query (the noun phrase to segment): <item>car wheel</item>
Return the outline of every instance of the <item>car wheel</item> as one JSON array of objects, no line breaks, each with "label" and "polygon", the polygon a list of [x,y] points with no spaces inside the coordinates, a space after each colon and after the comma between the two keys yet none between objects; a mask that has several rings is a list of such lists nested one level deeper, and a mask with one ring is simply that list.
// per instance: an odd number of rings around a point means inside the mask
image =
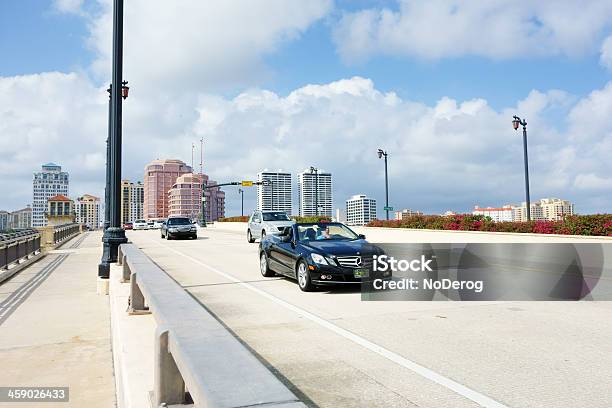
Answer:
[{"label": "car wheel", "polygon": [[254,239],[251,233],[250,228],[247,232],[247,241],[250,243],[254,243],[255,241],[255,237]]},{"label": "car wheel", "polygon": [[301,260],[298,264],[296,273],[299,287],[302,291],[307,292],[314,290],[315,286],[311,282],[310,272],[307,265],[305,261]]},{"label": "car wheel", "polygon": [[171,236],[168,232],[166,235],[166,240],[171,240]]},{"label": "car wheel", "polygon": [[267,259],[265,252],[262,252],[260,256],[260,271],[263,277],[271,277],[275,275],[275,273],[269,269],[269,267]]},{"label": "car wheel", "polygon": [[192,239],[198,240],[197,239],[197,235],[194,234],[192,237]]},{"label": "car wheel", "polygon": [[162,232],[161,235],[161,239],[164,239],[164,236]]}]

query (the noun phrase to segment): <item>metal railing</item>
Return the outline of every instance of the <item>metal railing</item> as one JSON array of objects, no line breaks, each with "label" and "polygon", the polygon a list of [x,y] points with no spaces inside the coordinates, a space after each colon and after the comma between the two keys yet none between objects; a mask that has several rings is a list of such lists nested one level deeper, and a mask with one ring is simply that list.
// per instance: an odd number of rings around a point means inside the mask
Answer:
[{"label": "metal railing", "polygon": [[121,244],[117,262],[123,266],[123,281],[130,281],[130,304],[128,310],[134,313],[148,311],[152,313],[157,323],[154,358],[154,378],[153,407],[185,403],[188,391],[196,407],[230,407],[263,406],[304,407],[306,406],[212,315],[177,283],[133,244]]},{"label": "metal railing", "polygon": [[29,229],[7,234],[0,234],[0,269],[8,269],[10,265],[20,262],[21,260],[28,259],[40,252],[41,242],[41,236],[39,231]]},{"label": "metal railing", "polygon": [[59,225],[54,228],[53,236],[53,240],[55,244],[57,244],[63,241],[72,237],[80,232],[80,223],[68,223],[70,224]]}]

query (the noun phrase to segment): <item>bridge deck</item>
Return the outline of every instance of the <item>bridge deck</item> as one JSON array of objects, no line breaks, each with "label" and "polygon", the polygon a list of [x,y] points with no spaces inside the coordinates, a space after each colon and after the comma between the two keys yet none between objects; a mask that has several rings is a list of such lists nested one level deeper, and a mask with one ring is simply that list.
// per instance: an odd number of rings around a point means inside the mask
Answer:
[{"label": "bridge deck", "polygon": [[21,407],[95,407],[106,408],[114,406],[115,395],[110,336],[110,317],[107,297],[96,295],[96,273],[101,254],[101,234],[96,231],[77,236],[63,246],[60,250],[56,250],[0,286],[0,383],[4,386],[62,386],[70,388],[70,403],[29,403],[9,404]]},{"label": "bridge deck", "polygon": [[263,278],[258,271],[257,244],[248,244],[243,233],[209,229],[201,231],[198,241],[168,241],[160,239],[159,231],[129,231],[128,237],[212,312],[255,352],[297,388],[299,393],[319,406],[385,406],[465,407],[476,406],[475,399],[493,406],[495,401],[508,406],[609,406],[609,392],[612,381],[612,335],[612,302],[361,302],[358,289],[342,288],[302,294],[295,283],[283,278]]}]

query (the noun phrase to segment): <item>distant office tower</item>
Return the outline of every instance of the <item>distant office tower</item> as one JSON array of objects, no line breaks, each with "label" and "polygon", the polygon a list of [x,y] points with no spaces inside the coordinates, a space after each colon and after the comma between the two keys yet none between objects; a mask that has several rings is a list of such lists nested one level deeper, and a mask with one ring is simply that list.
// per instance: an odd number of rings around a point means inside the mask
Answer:
[{"label": "distant office tower", "polygon": [[411,216],[422,215],[423,215],[423,212],[418,211],[414,211],[410,209],[403,209],[403,210],[395,212],[395,217],[394,215],[395,220],[402,220],[407,218]]},{"label": "distant office tower", "polygon": [[168,159],[164,160],[155,160],[145,166],[144,181],[144,219],[168,218],[169,212],[168,193],[179,176],[192,172],[192,168],[180,160],[174,159]]},{"label": "distant office tower", "polygon": [[28,205],[27,207],[13,212],[10,214],[9,223],[10,228],[15,229],[24,229],[32,227],[32,208]]},{"label": "distant office tower", "polygon": [[202,176],[198,174],[188,173],[178,177],[176,181],[168,193],[169,197],[169,216],[183,216],[197,219],[201,211]]},{"label": "distant office tower", "polygon": [[482,208],[477,205],[472,213],[474,215],[482,215],[490,218],[496,222],[513,221],[513,207],[510,205],[505,205],[502,207],[494,208],[492,207]]},{"label": "distant office tower", "polygon": [[[299,216],[313,216],[318,215],[332,217],[332,177],[331,173],[326,172],[319,170],[318,174],[310,172],[309,168],[298,174]],[[319,208],[317,212],[317,204]]]},{"label": "distant office tower", "polygon": [[75,206],[76,218],[77,223],[85,224],[89,229],[96,229],[100,227],[100,222],[101,218],[100,213],[100,199],[92,195],[86,194],[77,199]]},{"label": "distant office tower", "polygon": [[42,171],[34,173],[33,178],[33,194],[32,217],[32,227],[41,227],[47,225],[47,220],[44,215],[47,208],[48,199],[59,194],[66,196],[69,194],[69,173],[61,171],[61,166],[53,163],[42,164]]},{"label": "distant office tower", "polygon": [[292,197],[291,174],[284,172],[273,172],[265,170],[258,174],[258,181],[270,183],[267,185],[257,185],[258,203],[257,209],[261,210],[274,210],[283,211],[290,215],[292,212]]},{"label": "distant office tower", "polygon": [[337,208],[335,211],[335,217],[333,217],[333,221],[338,222],[342,222],[342,223],[346,222],[346,214],[345,209],[343,209]]},{"label": "distant office tower", "polygon": [[206,208],[205,216],[207,221],[215,221],[221,218],[225,217],[225,192],[219,187],[211,187],[219,183],[209,179],[208,175],[204,174],[202,175],[204,183],[207,187],[205,190]]},{"label": "distant office tower", "polygon": [[376,200],[369,198],[365,195],[361,194],[362,195],[355,195],[346,201],[346,221],[348,225],[364,225],[376,219],[377,210],[376,209]]},{"label": "distant office tower", "polygon": [[121,189],[121,220],[122,224],[135,221],[144,218],[144,186],[139,180],[137,183],[133,183],[128,180],[122,180]]}]

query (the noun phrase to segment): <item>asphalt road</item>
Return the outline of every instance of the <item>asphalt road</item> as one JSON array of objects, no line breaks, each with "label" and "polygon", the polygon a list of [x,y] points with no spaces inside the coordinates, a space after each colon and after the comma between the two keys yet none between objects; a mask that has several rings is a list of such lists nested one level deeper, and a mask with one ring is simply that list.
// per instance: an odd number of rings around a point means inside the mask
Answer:
[{"label": "asphalt road", "polygon": [[208,229],[200,233],[198,240],[168,241],[160,239],[159,231],[128,231],[128,237],[213,313],[302,397],[313,405],[324,407],[358,406],[369,407],[457,407],[486,406],[532,407],[612,407],[612,302],[361,302],[359,288],[339,288],[303,294],[295,282],[284,278],[262,278],[258,266],[258,244],[247,244],[244,234]]}]

